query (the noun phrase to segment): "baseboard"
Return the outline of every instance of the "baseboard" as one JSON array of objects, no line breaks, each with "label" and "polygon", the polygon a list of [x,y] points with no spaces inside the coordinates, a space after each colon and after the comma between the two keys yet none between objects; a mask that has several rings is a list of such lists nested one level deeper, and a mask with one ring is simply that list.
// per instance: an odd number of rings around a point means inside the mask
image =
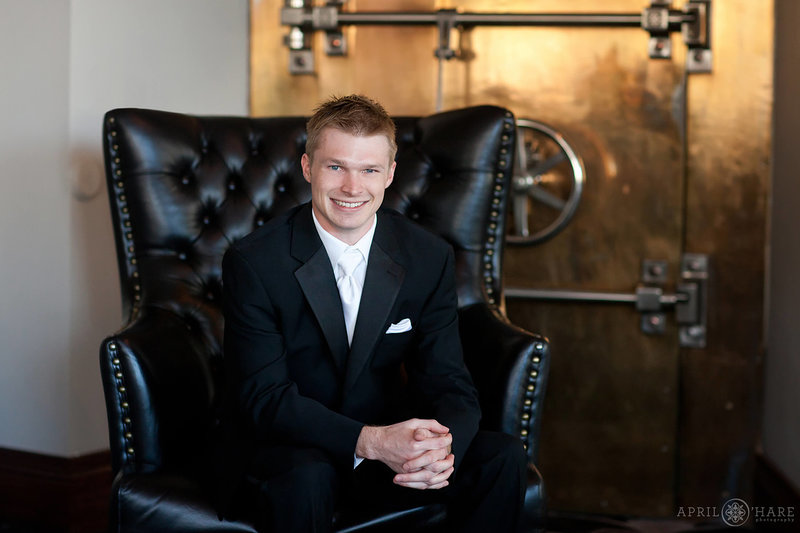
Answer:
[{"label": "baseboard", "polygon": [[72,458],[67,458],[0,448],[0,519],[43,528],[56,533],[92,533],[106,531],[108,524],[108,511],[112,478],[110,452],[104,451]]}]

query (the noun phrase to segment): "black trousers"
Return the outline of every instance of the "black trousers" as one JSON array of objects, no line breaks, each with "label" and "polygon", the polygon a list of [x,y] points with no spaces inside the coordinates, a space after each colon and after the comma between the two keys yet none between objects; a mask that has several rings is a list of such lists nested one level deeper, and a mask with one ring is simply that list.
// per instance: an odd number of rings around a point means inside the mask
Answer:
[{"label": "black trousers", "polygon": [[391,482],[394,474],[387,466],[375,461],[365,461],[355,470],[339,468],[326,453],[314,448],[299,448],[288,446],[271,446],[260,449],[249,473],[254,487],[258,530],[266,532],[328,532],[332,530],[332,517],[337,506],[345,502],[347,506],[386,507],[387,501],[399,508],[434,503],[445,503],[448,508],[448,530],[456,532],[516,532],[520,520],[526,486],[526,456],[520,440],[502,433],[480,431],[473,440],[447,488],[435,490],[420,490],[401,487]]}]

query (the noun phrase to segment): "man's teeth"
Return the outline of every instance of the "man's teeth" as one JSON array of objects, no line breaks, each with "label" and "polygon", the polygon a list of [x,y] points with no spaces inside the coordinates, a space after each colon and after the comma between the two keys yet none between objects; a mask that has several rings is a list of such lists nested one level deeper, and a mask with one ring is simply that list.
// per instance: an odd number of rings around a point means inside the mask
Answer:
[{"label": "man's teeth", "polygon": [[348,208],[352,208],[357,207],[360,205],[364,203],[365,202],[346,202],[337,200],[333,200],[337,205]]}]

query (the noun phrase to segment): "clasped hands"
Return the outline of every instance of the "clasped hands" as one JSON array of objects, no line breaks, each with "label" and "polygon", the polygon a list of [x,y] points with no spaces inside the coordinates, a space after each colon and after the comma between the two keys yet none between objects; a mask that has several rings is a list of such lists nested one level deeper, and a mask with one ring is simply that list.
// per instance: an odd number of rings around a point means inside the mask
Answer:
[{"label": "clasped hands", "polygon": [[359,436],[356,447],[356,455],[365,459],[382,461],[396,473],[392,481],[396,484],[405,487],[423,490],[445,488],[449,483],[448,479],[454,471],[454,456],[451,452],[452,446],[452,437],[448,428],[434,420],[413,419],[388,426],[364,426]]}]

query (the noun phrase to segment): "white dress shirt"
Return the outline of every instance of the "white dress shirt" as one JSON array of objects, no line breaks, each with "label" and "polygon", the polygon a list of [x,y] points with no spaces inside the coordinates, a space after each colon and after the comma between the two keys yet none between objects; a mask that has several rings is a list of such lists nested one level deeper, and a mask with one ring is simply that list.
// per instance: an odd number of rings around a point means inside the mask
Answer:
[{"label": "white dress shirt", "polygon": [[[377,224],[377,215],[375,215],[371,227],[363,237],[352,246],[340,240],[328,232],[322,227],[312,209],[312,215],[313,221],[319,236],[328,255],[335,277],[338,275],[337,266],[340,256],[351,246],[358,249],[361,253],[364,259],[355,269],[352,274],[354,280],[356,285],[356,303],[352,312],[357,316],[360,301],[367,269],[367,265],[369,253]],[[354,452],[354,470],[363,460],[363,458],[356,457]],[[352,342],[352,332],[348,332],[348,343]]]}]

